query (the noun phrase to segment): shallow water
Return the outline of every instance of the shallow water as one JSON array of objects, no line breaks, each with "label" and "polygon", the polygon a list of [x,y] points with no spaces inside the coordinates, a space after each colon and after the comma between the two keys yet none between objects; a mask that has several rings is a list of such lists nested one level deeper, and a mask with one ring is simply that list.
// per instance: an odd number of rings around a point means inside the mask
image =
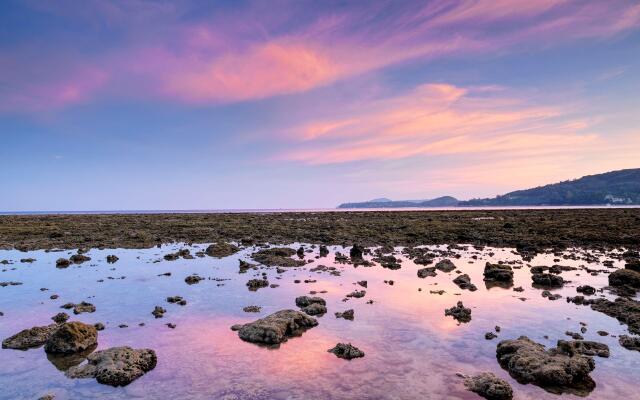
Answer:
[{"label": "shallow water", "polygon": [[[580,321],[588,325],[584,338],[609,344],[611,358],[595,358],[596,368],[591,374],[597,385],[589,399],[637,398],[637,377],[640,372],[640,353],[623,349],[613,336],[600,337],[596,332],[603,329],[613,335],[628,333],[625,325],[588,307],[542,298],[542,289],[532,288],[529,268],[515,269],[514,283],[525,291],[485,286],[481,276],[485,262],[523,260],[510,249],[454,250],[461,258],[452,258],[458,269],[468,274],[479,289],[475,292],[461,290],[451,282],[457,274],[439,272],[436,277],[421,279],[415,275],[420,266],[403,257],[401,270],[334,264],[334,251],[349,252],[336,246],[328,257],[316,259],[317,247],[305,256],[313,263],[278,274],[274,267],[238,274],[238,259],[249,260],[252,248],[222,259],[208,257],[165,262],[161,257],[184,246],[175,245],[143,250],[90,250],[91,261],[64,269],[55,268],[55,260],[73,253],[0,251],[0,257],[15,263],[1,266],[0,281],[21,281],[24,285],[0,287],[0,338],[5,338],[25,328],[49,324],[63,303],[89,301],[97,307],[96,313],[72,315],[72,320],[104,323],[107,328],[99,333],[99,349],[124,345],[153,348],[158,354],[158,366],[123,389],[101,385],[90,379],[69,379],[48,359],[42,347],[25,351],[0,349],[0,399],[33,399],[49,392],[59,399],[99,398],[262,399],[359,399],[478,399],[478,395],[466,391],[456,373],[493,372],[512,384],[517,399],[551,399],[559,397],[533,385],[520,385],[499,367],[494,355],[498,341],[526,335],[538,342],[553,347],[558,339],[569,339],[564,331],[580,332]],[[312,290],[328,292],[319,295],[327,300],[328,314],[318,318],[320,324],[274,350],[241,341],[230,325],[248,322],[282,309],[296,309],[294,299]],[[561,273],[570,283],[553,292],[574,297],[576,286],[587,283],[599,289],[607,285],[607,274],[592,276],[580,269]],[[326,351],[338,342],[351,342],[367,354],[364,358],[345,361]],[[556,263],[552,254],[538,255],[529,265],[572,265],[607,270],[602,264],[566,259]],[[461,325],[443,313],[459,300],[472,309],[472,322]],[[248,291],[245,282],[264,273],[280,287]],[[345,295],[359,288],[354,282],[367,279],[366,297],[342,302]],[[338,267],[342,276],[308,271],[319,264]],[[354,308],[355,321],[334,318],[334,312]],[[192,273],[211,278],[194,285],[186,285],[184,278]],[[185,306],[166,303],[166,296],[182,295],[189,303]],[[502,327],[498,339],[486,340],[483,335],[498,325]],[[157,304],[168,310],[164,318],[156,319],[150,313]],[[261,313],[244,313],[242,307],[249,305],[262,305]],[[105,256],[114,253],[121,259],[115,264],[106,264]],[[30,265],[18,261],[29,256],[38,260]],[[207,245],[190,246],[192,255]],[[447,291],[442,296],[429,291],[441,289]],[[164,325],[169,322],[177,324],[174,330]],[[316,283],[304,283],[304,279],[315,279]],[[49,298],[54,293],[60,296],[56,301]],[[578,398],[566,393],[562,398]],[[436,250],[447,246],[428,246]],[[395,285],[383,283],[391,278]],[[157,276],[168,271],[172,276]]]}]

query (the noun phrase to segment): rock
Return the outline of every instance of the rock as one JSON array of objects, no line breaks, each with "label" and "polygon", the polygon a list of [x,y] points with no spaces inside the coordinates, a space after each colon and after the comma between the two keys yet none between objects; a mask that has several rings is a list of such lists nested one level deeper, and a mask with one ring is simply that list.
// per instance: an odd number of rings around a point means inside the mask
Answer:
[{"label": "rock", "polygon": [[295,302],[296,306],[301,307],[306,307],[312,304],[319,304],[325,306],[326,306],[326,301],[322,298],[318,297],[300,296],[295,299]]},{"label": "rock", "polygon": [[557,300],[563,297],[559,294],[553,294],[549,291],[548,290],[544,290],[542,293],[542,297],[548,298],[550,300]]},{"label": "rock", "polygon": [[567,331],[566,330],[565,335],[572,337],[575,340],[582,340],[584,339],[582,335],[581,334],[576,332]]},{"label": "rock", "polygon": [[67,259],[63,258],[60,258],[56,260],[56,267],[59,268],[66,268],[70,266],[72,262]]},{"label": "rock", "polygon": [[159,306],[155,306],[155,307],[151,314],[157,319],[160,318],[162,318],[166,312],[166,309],[163,308]]},{"label": "rock", "polygon": [[225,242],[221,242],[210,245],[206,248],[205,253],[209,256],[219,258],[227,257],[232,255],[240,251],[240,248],[232,244]]},{"label": "rock", "polygon": [[342,312],[336,312],[335,314],[336,318],[341,318],[349,320],[354,320],[354,311],[353,309],[349,309]]},{"label": "rock", "polygon": [[634,260],[627,260],[626,262],[625,269],[634,271],[640,273],[640,259],[636,259]]},{"label": "rock", "polygon": [[629,350],[631,350],[640,351],[640,337],[636,336],[620,335],[618,340],[620,345]]},{"label": "rock", "polygon": [[266,317],[247,324],[242,325],[238,330],[238,334],[241,339],[248,342],[271,345],[275,345],[285,342],[288,338],[301,335],[306,330],[318,325],[317,320],[301,312],[293,310],[281,310]]},{"label": "rock", "polygon": [[462,289],[466,289],[472,291],[476,291],[477,287],[473,284],[471,282],[470,278],[467,274],[463,274],[458,276],[452,281],[456,284],[456,285]]},{"label": "rock", "polygon": [[319,256],[322,257],[326,257],[329,253],[329,251],[327,247],[328,246],[322,245],[319,248]]},{"label": "rock", "polygon": [[338,343],[335,347],[328,350],[328,352],[335,354],[339,358],[350,360],[354,358],[360,358],[365,356],[365,353],[350,343],[347,344],[343,343]]},{"label": "rock", "polygon": [[366,291],[362,290],[360,291],[356,290],[346,295],[346,297],[355,298],[361,298],[365,296],[366,295]]},{"label": "rock", "polygon": [[455,265],[451,260],[447,259],[443,259],[435,264],[435,268],[443,272],[450,272],[456,269]]},{"label": "rock", "polygon": [[118,261],[120,259],[115,255],[107,255],[106,259],[107,263],[112,264]]},{"label": "rock", "polygon": [[183,306],[187,304],[187,302],[183,297],[179,296],[170,296],[172,297],[167,297],[166,300],[168,303],[177,304]]},{"label": "rock", "polygon": [[363,281],[358,281],[357,284],[365,288],[367,288],[368,283],[367,282],[366,280],[361,280]]},{"label": "rock", "polygon": [[101,331],[105,329],[105,327],[103,323],[97,322],[99,323],[94,324],[94,328],[95,327],[97,331]]},{"label": "rock", "polygon": [[462,323],[466,323],[471,321],[471,309],[465,307],[461,301],[458,301],[456,306],[450,308],[445,310],[445,316],[451,316],[455,319]]},{"label": "rock", "polygon": [[619,286],[628,286],[636,289],[640,288],[640,272],[635,271],[630,269],[618,269],[610,274],[608,278],[610,286],[618,287]]},{"label": "rock", "polygon": [[590,303],[593,310],[598,311],[615,318],[622,323],[627,324],[630,333],[635,334],[640,334],[640,302],[626,298],[620,297],[612,301],[605,299],[600,299],[592,300]]},{"label": "rock", "polygon": [[489,372],[484,372],[472,377],[465,377],[464,384],[468,390],[473,392],[484,398],[491,400],[511,400],[513,397],[513,391],[509,383]]},{"label": "rock", "polygon": [[38,400],[55,400],[55,395],[51,394],[47,394],[38,398]]},{"label": "rock", "polygon": [[242,260],[239,260],[239,273],[245,273],[250,269],[254,268],[255,270],[256,265]]},{"label": "rock", "polygon": [[317,315],[323,315],[327,312],[327,308],[323,305],[318,303],[313,303],[301,309],[305,314],[312,315],[312,316]]},{"label": "rock", "polygon": [[492,264],[487,262],[483,273],[484,277],[484,281],[495,282],[513,282],[513,271],[511,267],[507,265],[499,264]]},{"label": "rock", "polygon": [[200,282],[200,281],[204,279],[196,274],[191,274],[193,275],[190,275],[185,278],[185,282],[190,285],[196,284]]},{"label": "rock", "polygon": [[363,255],[364,249],[363,247],[358,245],[359,244],[354,244],[352,248],[350,250],[350,259],[359,261],[363,259]]},{"label": "rock", "polygon": [[596,290],[594,287],[588,285],[585,285],[577,287],[576,291],[579,293],[582,293],[586,295],[591,295],[595,294]]},{"label": "rock", "polygon": [[91,353],[87,358],[87,364],[74,367],[68,370],[66,375],[71,378],[84,378],[95,377],[99,383],[114,386],[125,386],[155,368],[157,361],[157,357],[154,351],[150,349],[133,349],[130,347],[116,347]]},{"label": "rock", "polygon": [[484,336],[486,340],[491,340],[497,338],[497,335],[495,333],[491,332],[486,332]]},{"label": "rock", "polygon": [[51,319],[55,322],[59,324],[66,322],[70,317],[69,316],[69,315],[63,312],[61,312],[52,317]]},{"label": "rock", "polygon": [[260,306],[250,305],[252,306],[247,306],[243,308],[244,313],[245,312],[252,313],[257,313],[261,311],[261,307]]},{"label": "rock", "polygon": [[0,287],[14,286],[18,286],[24,284],[21,282],[9,281],[7,282],[0,282]]},{"label": "rock", "polygon": [[78,321],[64,322],[49,338],[45,344],[44,350],[48,353],[52,353],[65,354],[81,352],[97,345],[97,331],[95,327]]},{"label": "rock", "polygon": [[437,275],[435,271],[436,267],[427,267],[420,269],[417,271],[417,275],[419,278],[434,277]]},{"label": "rock", "polygon": [[389,256],[382,256],[374,259],[374,261],[378,262],[384,268],[395,270],[400,269],[401,267],[400,260],[396,258],[392,255],[387,255]]},{"label": "rock", "polygon": [[165,325],[171,329],[175,329],[176,328],[176,324],[172,323],[166,323]]},{"label": "rock", "polygon": [[20,331],[20,332],[2,341],[2,348],[22,350],[26,350],[30,348],[40,346],[46,343],[51,336],[58,328],[58,324],[51,324],[46,326],[34,327]]},{"label": "rock", "polygon": [[93,304],[83,301],[82,302],[77,304],[71,303],[67,303],[61,306],[61,308],[66,309],[73,309],[74,314],[87,313],[92,313],[96,311],[96,307]]},{"label": "rock", "polygon": [[274,248],[264,249],[254,253],[251,256],[253,259],[261,264],[268,266],[291,267],[297,267],[305,265],[306,261],[297,259],[290,258],[297,253],[296,251],[290,248],[282,247],[284,248]]},{"label": "rock", "polygon": [[610,354],[609,347],[605,344],[593,341],[577,340],[572,341],[558,340],[557,345],[558,350],[570,356],[578,354],[588,356],[595,356],[608,358]]},{"label": "rock", "polygon": [[595,383],[588,374],[595,368],[595,363],[591,357],[580,355],[569,355],[555,348],[547,350],[544,346],[533,341],[525,336],[513,340],[505,340],[500,342],[497,347],[497,358],[502,368],[506,369],[514,379],[523,384],[531,383],[541,387],[548,391],[558,394],[566,392],[579,395],[585,395],[591,392],[595,386]]},{"label": "rock", "polygon": [[80,264],[91,260],[91,258],[83,254],[75,254],[70,257],[69,261],[75,264]]},{"label": "rock", "polygon": [[538,273],[532,275],[532,280],[534,284],[545,287],[561,287],[564,285],[564,281],[562,277],[557,275],[546,273]]},{"label": "rock", "polygon": [[259,289],[259,288],[263,288],[269,286],[269,284],[268,280],[264,279],[250,279],[246,284],[246,285],[250,291],[255,291]]}]

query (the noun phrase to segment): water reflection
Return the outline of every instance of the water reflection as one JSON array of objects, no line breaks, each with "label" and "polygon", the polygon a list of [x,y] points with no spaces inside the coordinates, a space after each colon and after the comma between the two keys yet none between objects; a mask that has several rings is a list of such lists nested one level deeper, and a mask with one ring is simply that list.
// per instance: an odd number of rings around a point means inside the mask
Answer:
[{"label": "water reflection", "polygon": [[[86,355],[64,359],[47,357],[41,349],[24,352],[0,350],[0,399],[33,398],[53,391],[59,399],[97,397],[106,399],[143,398],[207,399],[211,398],[256,399],[323,398],[327,399],[386,398],[474,399],[478,396],[465,390],[457,374],[490,371],[512,383],[518,399],[551,399],[557,396],[535,386],[518,384],[498,365],[495,355],[497,341],[526,335],[549,348],[569,330],[580,331],[580,321],[588,324],[585,338],[609,344],[612,354],[609,359],[596,359],[596,368],[591,375],[598,384],[589,398],[634,398],[640,356],[619,346],[614,336],[601,337],[595,333],[601,329],[618,336],[627,330],[614,319],[581,306],[542,297],[542,289],[533,288],[529,269],[511,249],[453,250],[450,257],[459,271],[468,274],[478,291],[462,290],[452,283],[458,272],[436,271],[436,277],[418,278],[417,270],[423,267],[396,253],[402,267],[398,270],[334,263],[334,251],[349,254],[348,249],[333,247],[328,256],[316,259],[318,247],[303,256],[312,263],[278,273],[275,268],[261,268],[238,275],[238,259],[248,260],[251,249],[223,259],[201,258],[165,261],[163,255],[178,251],[181,244],[145,250],[90,250],[92,261],[56,270],[55,259],[68,256],[67,252],[0,252],[0,259],[36,258],[33,264],[16,263],[0,272],[0,281],[21,281],[23,285],[0,288],[0,337],[7,337],[27,327],[47,324],[65,302],[89,301],[97,307],[96,312],[73,317],[87,323],[103,322],[107,328],[99,333],[99,350],[113,346],[151,347],[158,353],[158,367],[125,388],[109,388],[88,380],[69,380],[60,372],[83,361]],[[287,341],[275,350],[244,342],[229,327],[258,319],[282,309],[296,309],[294,298],[314,291],[327,301],[328,313],[318,319],[319,325]],[[576,287],[585,283],[600,289],[607,284],[606,274],[593,276],[579,267],[600,270],[605,257],[596,253],[600,261],[595,263],[582,259],[562,259],[562,263],[579,269],[561,272],[568,284],[551,292],[565,297],[576,295]],[[503,285],[482,281],[485,262],[510,262],[515,267],[513,284]],[[339,342],[351,342],[366,353],[365,358],[349,361],[341,360],[326,351]],[[472,321],[461,325],[443,313],[458,302],[472,309]],[[280,285],[249,292],[245,283],[250,279],[261,279],[264,271],[269,282]],[[530,264],[554,266],[557,255],[538,255]],[[334,317],[334,312],[355,309],[354,321]],[[165,303],[167,297],[180,295],[188,302],[186,306]],[[150,313],[156,305],[168,309],[164,317],[156,320]],[[320,264],[338,269],[340,277],[327,271],[309,271]],[[498,326],[502,327],[496,340],[486,340],[483,335]],[[183,279],[194,273],[206,279],[188,286]],[[251,304],[263,307],[259,313],[245,313],[241,309]],[[367,290],[364,298],[344,298],[349,292]],[[108,254],[116,254],[120,259],[112,265],[105,261]],[[207,245],[194,245],[192,255]],[[437,254],[445,246],[429,246]],[[563,399],[576,397],[576,393],[563,395]],[[175,330],[164,325],[170,322],[176,324]],[[367,280],[365,289],[356,282]]]}]

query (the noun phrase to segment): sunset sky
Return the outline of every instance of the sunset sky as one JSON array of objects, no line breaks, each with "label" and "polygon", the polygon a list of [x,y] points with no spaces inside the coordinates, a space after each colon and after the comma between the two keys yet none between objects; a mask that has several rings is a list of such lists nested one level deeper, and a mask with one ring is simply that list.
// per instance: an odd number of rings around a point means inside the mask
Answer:
[{"label": "sunset sky", "polygon": [[4,0],[0,4],[0,210],[66,210],[296,208],[332,207],[342,202],[375,198],[418,199],[449,195],[463,199],[492,196],[504,192],[616,169],[640,167],[640,4],[637,0],[577,1],[564,0],[340,1],[204,1]]}]

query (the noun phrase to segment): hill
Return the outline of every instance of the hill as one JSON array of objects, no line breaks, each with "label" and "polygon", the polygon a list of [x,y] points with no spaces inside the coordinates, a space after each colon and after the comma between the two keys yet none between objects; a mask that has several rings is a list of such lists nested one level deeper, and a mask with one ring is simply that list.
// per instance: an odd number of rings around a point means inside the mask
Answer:
[{"label": "hill", "polygon": [[460,202],[452,196],[444,196],[428,200],[409,200],[395,201],[387,199],[378,199],[362,202],[344,203],[339,205],[338,208],[396,208],[419,207],[448,207],[455,206]]}]

